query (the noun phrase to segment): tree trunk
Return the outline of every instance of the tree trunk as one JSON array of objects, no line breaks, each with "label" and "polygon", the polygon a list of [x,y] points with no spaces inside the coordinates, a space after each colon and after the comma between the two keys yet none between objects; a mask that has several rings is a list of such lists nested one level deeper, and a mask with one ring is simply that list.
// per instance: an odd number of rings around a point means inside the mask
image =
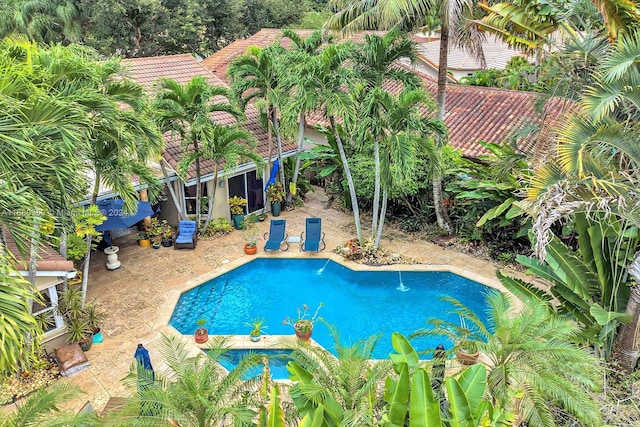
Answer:
[{"label": "tree trunk", "polygon": [[334,117],[330,116],[329,118],[339,151],[343,164],[345,174],[348,184],[354,217],[355,226],[358,240],[361,245],[363,242],[359,214],[359,210],[356,193],[352,177],[350,171],[343,144],[340,137]]},{"label": "tree trunk", "polygon": [[630,274],[636,279],[636,284],[631,290],[631,294],[626,309],[626,313],[632,316],[632,322],[622,325],[616,337],[613,350],[612,359],[617,368],[621,370],[623,375],[630,375],[634,370],[640,355],[640,341],[639,337],[640,317],[640,283],[640,254],[637,253],[629,269]]},{"label": "tree trunk", "polygon": [[372,211],[372,223],[371,238],[376,240],[376,249],[378,246],[377,232],[378,228],[378,221],[380,206],[380,178],[381,180],[380,164],[379,142],[375,137],[373,142],[374,158],[374,195]]},{"label": "tree trunk", "polygon": [[[67,232],[63,224],[60,233],[60,246],[59,244],[60,250],[60,254],[66,261],[67,257],[68,247],[67,236]],[[66,290],[68,286],[68,280],[66,276],[66,274],[63,279],[63,290]]]},{"label": "tree trunk", "polygon": [[198,141],[194,141],[194,150],[196,154],[195,162],[196,168],[196,204],[195,208],[196,222],[196,229],[198,230],[200,229],[201,211],[200,207],[201,191],[201,178],[200,157]]},{"label": "tree trunk", "polygon": [[272,110],[272,117],[277,148],[277,153],[279,164],[279,169],[280,181],[282,185],[283,189],[286,195],[288,193],[288,189],[286,187],[284,167],[282,156],[282,146],[281,135],[279,129],[279,124],[277,114],[277,109],[274,107]]},{"label": "tree trunk", "polygon": [[[89,265],[90,265],[91,249],[92,237],[90,233],[86,237],[87,253],[84,260],[82,281],[81,288],[81,298],[82,308],[85,304],[87,291],[88,287]],[[96,175],[95,180],[94,187],[91,200],[91,206],[96,204],[101,180],[99,171],[96,171]]]},{"label": "tree trunk", "polygon": [[203,230],[206,232],[212,218],[213,204],[217,188],[218,178],[218,163],[214,162],[214,167],[213,192],[209,198],[208,212],[205,224]]},{"label": "tree trunk", "polygon": [[380,244],[381,240],[382,232],[385,220],[388,198],[388,193],[386,189],[383,189],[382,205],[381,207],[379,223],[377,227],[377,234],[375,238],[375,247],[378,248]]},{"label": "tree trunk", "polygon": [[36,215],[33,226],[33,230],[31,236],[30,255],[28,265],[28,279],[31,284],[35,287],[36,277],[38,258],[39,240],[40,224],[40,217]]},{"label": "tree trunk", "polygon": [[[304,139],[305,122],[305,118],[304,114],[301,114],[299,120],[299,124],[298,143],[296,161],[292,181],[296,186],[296,192],[297,190],[297,181],[300,169],[301,160],[300,156],[302,152],[302,150]],[[290,203],[293,197],[293,194],[289,192],[287,196],[287,201]]]},{"label": "tree trunk", "polygon": [[[437,85],[437,93],[438,119],[444,121],[446,109],[446,93],[447,75],[449,30],[448,25],[443,24],[441,30],[439,57],[439,63]],[[437,170],[432,179],[434,206],[438,226],[448,233],[452,233],[452,228],[450,219],[444,206],[442,192],[442,177],[440,172]],[[441,142],[442,145],[446,142]]]},{"label": "tree trunk", "polygon": [[269,105],[268,110],[267,128],[268,138],[268,155],[266,167],[266,176],[269,180],[271,173],[272,151],[272,147],[273,143],[272,142],[273,135],[272,134],[272,129],[271,114],[272,106]]},{"label": "tree trunk", "polygon": [[160,159],[160,166],[163,173],[164,179],[169,190],[170,196],[175,206],[178,213],[180,219],[182,220],[186,219],[181,205],[178,201],[177,196],[169,179],[165,164],[163,159]]}]

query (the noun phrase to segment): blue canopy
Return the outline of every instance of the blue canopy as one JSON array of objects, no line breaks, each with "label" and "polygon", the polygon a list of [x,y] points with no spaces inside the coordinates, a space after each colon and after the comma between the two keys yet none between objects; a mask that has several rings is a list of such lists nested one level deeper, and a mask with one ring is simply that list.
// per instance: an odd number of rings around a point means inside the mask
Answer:
[{"label": "blue canopy", "polygon": [[107,217],[107,221],[96,227],[96,231],[106,231],[110,230],[130,227],[146,217],[154,215],[154,212],[149,202],[139,201],[137,211],[136,213],[129,215],[125,215],[123,211],[123,199],[112,199],[98,202],[97,205],[102,214]]},{"label": "blue canopy", "polygon": [[270,185],[275,185],[275,181],[277,174],[279,166],[279,161],[277,158],[273,164],[273,167],[271,171],[270,177],[265,186],[265,192]]}]

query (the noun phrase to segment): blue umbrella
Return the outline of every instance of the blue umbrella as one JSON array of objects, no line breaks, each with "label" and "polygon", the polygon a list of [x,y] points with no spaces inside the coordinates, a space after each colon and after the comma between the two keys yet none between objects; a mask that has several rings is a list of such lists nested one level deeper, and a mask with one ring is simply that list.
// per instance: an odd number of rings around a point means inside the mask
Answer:
[{"label": "blue umbrella", "polygon": [[138,344],[137,348],[135,352],[134,357],[137,361],[138,381],[138,387],[141,391],[147,388],[154,382],[154,371],[150,359],[149,352],[142,344]]},{"label": "blue umbrella", "polygon": [[277,158],[273,164],[273,168],[272,168],[270,177],[265,186],[265,192],[270,185],[275,185],[275,181],[279,167],[279,161]]},{"label": "blue umbrella", "polygon": [[123,228],[127,228],[137,223],[146,217],[154,215],[154,212],[149,202],[139,201],[138,204],[137,212],[130,215],[125,215],[123,211],[123,199],[112,199],[98,202],[97,205],[102,214],[107,217],[107,221],[96,227],[96,231],[104,231]]}]

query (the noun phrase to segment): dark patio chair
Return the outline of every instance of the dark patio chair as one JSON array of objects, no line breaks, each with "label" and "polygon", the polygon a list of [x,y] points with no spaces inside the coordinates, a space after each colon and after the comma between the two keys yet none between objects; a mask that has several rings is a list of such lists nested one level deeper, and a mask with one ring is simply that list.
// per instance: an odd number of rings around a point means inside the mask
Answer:
[{"label": "dark patio chair", "polygon": [[181,249],[186,248],[191,249],[195,249],[197,242],[197,232],[196,221],[183,220],[179,221],[179,222],[174,241],[174,249]]}]

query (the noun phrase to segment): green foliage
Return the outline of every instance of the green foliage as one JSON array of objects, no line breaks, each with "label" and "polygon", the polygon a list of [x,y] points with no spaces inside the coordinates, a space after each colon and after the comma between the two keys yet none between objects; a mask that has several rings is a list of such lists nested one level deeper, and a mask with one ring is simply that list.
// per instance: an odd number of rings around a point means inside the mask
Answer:
[{"label": "green foliage", "polygon": [[520,416],[532,427],[556,425],[556,417],[562,410],[570,413],[586,425],[601,425],[599,409],[593,397],[593,392],[598,390],[602,373],[599,362],[588,349],[579,346],[573,341],[580,328],[570,319],[556,314],[546,303],[526,297],[522,309],[516,310],[509,296],[496,291],[490,291],[487,296],[488,307],[486,323],[460,302],[452,298],[444,298],[454,306],[452,313],[463,319],[462,326],[438,319],[429,319],[430,328],[417,332],[414,336],[429,335],[451,335],[475,342],[482,355],[488,371],[487,390],[497,408],[501,408]]},{"label": "green foliage", "polygon": [[86,243],[84,238],[75,234],[68,234],[67,237],[67,258],[75,263],[83,259],[87,252],[87,248]]},{"label": "green foliage", "polygon": [[232,224],[228,219],[223,217],[219,217],[212,220],[209,225],[208,229],[203,233],[206,236],[213,236],[217,234],[226,234],[231,232],[235,229]]},{"label": "green foliage", "polygon": [[[160,372],[156,372],[153,381],[149,381],[149,386],[140,388],[125,407],[116,413],[111,414],[110,422],[115,425],[157,426],[159,420],[174,419],[182,425],[196,425],[207,426],[220,423],[241,426],[250,426],[258,413],[252,408],[257,408],[259,395],[255,392],[259,385],[259,379],[242,380],[248,370],[253,368],[261,361],[262,355],[250,355],[240,361],[229,373],[217,363],[229,349],[224,340],[212,340],[207,354],[200,352],[194,357],[187,344],[183,341],[181,336],[172,336],[162,335],[158,349],[167,367]],[[138,374],[135,362],[124,382],[136,389],[140,381],[147,380],[144,372]]]},{"label": "green foliage", "polygon": [[637,227],[604,215],[598,215],[597,220],[588,220],[584,214],[576,214],[573,219],[578,235],[578,250],[572,250],[555,236],[548,245],[545,263],[533,258],[518,256],[518,261],[537,276],[553,284],[547,293],[520,280],[502,275],[498,276],[507,288],[518,295],[524,295],[546,303],[552,308],[551,301],[553,297],[561,303],[558,307],[559,312],[570,316],[577,321],[581,328],[578,338],[583,342],[594,346],[599,354],[608,359],[611,352],[617,329],[621,321],[629,320],[624,313],[629,297],[631,281],[627,268],[640,242],[640,234]]},{"label": "green foliage", "polygon": [[253,34],[264,28],[289,28],[299,23],[303,17],[310,9],[309,1],[303,0],[244,0],[244,6],[242,16],[239,21],[245,26],[246,34]]},{"label": "green foliage", "polygon": [[510,146],[504,145],[481,143],[493,154],[480,157],[481,163],[461,160],[457,169],[457,179],[447,182],[446,191],[456,198],[450,212],[459,235],[470,240],[480,240],[492,246],[492,255],[495,259],[499,254],[512,252],[521,253],[530,251],[530,245],[526,232],[530,226],[530,220],[524,215],[524,211],[520,206],[520,199],[518,195],[522,188],[522,179],[528,176],[528,167],[525,156]]}]

